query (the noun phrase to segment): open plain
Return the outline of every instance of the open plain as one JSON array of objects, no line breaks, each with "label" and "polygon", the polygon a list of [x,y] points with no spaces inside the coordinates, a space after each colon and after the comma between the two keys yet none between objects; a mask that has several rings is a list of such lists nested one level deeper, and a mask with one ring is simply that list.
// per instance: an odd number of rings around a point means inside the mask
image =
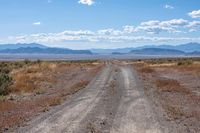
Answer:
[{"label": "open plain", "polygon": [[1,132],[35,133],[124,133],[178,133],[176,132],[186,133],[191,132],[196,133],[200,131],[200,107],[199,103],[200,97],[200,81],[200,63],[198,58],[192,59],[159,59],[133,60],[90,61],[88,62],[81,61],[71,62],[27,62],[18,68],[16,63],[9,74],[12,78],[12,84],[9,85],[9,91],[7,95],[1,96],[0,107]]}]

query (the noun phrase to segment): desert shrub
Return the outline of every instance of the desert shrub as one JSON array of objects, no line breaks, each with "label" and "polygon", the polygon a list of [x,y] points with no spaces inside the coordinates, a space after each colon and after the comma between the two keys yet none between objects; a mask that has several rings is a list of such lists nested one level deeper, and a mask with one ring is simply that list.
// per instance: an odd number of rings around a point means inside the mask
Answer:
[{"label": "desert shrub", "polygon": [[24,62],[26,65],[31,63],[31,61],[27,59],[25,59]]},{"label": "desert shrub", "polygon": [[10,68],[6,67],[2,67],[4,68],[0,68],[0,73],[8,74],[10,72]]},{"label": "desert shrub", "polygon": [[193,63],[193,61],[191,60],[181,60],[183,61],[179,61],[177,64],[178,66],[185,65],[192,65]]},{"label": "desert shrub", "polygon": [[0,95],[7,95],[9,92],[9,88],[8,90],[9,85],[11,85],[12,78],[8,75],[6,74],[1,73],[0,76]]}]

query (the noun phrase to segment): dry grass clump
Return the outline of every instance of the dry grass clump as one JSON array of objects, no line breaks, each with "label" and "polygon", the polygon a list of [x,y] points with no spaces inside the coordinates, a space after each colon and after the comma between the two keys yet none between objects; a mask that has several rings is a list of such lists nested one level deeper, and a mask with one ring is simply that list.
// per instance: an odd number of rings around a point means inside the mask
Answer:
[{"label": "dry grass clump", "polygon": [[58,66],[58,65],[53,63],[43,62],[42,63],[36,64],[19,69],[14,70],[11,74],[12,77],[14,82],[12,86],[10,86],[11,90],[14,92],[31,92],[36,90],[40,90],[41,89],[40,87],[43,82],[44,82],[50,85],[56,82],[54,78],[54,72],[58,70],[56,70]]},{"label": "dry grass clump", "polygon": [[134,63],[135,68],[141,73],[144,74],[152,73],[155,72],[153,68],[149,65],[147,63],[143,62],[139,61],[141,62],[138,62]]}]

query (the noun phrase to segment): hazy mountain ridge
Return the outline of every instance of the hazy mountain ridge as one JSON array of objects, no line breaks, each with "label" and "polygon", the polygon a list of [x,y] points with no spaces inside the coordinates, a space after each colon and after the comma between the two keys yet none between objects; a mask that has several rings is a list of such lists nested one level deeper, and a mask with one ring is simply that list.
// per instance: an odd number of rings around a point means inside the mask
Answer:
[{"label": "hazy mountain ridge", "polygon": [[172,46],[174,45],[167,45],[153,46],[154,45],[148,46],[144,46],[136,48],[138,49],[151,48],[155,48],[168,49],[179,50],[185,52],[189,52],[200,51],[200,44],[198,43],[194,43],[192,42],[190,43],[178,45]]},{"label": "hazy mountain ridge", "polygon": [[168,49],[154,48],[143,48],[145,49],[133,50],[130,52],[128,53],[130,54],[134,54],[149,55],[185,55],[186,53],[182,51],[178,50]]},{"label": "hazy mountain ridge", "polygon": [[174,46],[170,45],[162,45],[158,46],[152,45],[148,45],[140,47],[132,48],[127,48],[107,49],[100,49],[80,50],[75,50],[64,48],[54,48],[39,44],[35,43],[25,44],[17,43],[19,44],[6,44],[0,45],[0,53],[5,54],[93,54],[91,53],[100,54],[111,54],[115,55],[128,54],[148,55],[194,55],[200,55],[200,44],[198,43],[190,43],[179,45]]},{"label": "hazy mountain ridge", "polygon": [[182,51],[186,53],[191,53],[196,51],[200,51],[200,44],[198,43],[191,43],[193,42],[185,44],[178,45],[172,46],[174,45],[161,45],[157,46],[153,45],[147,45],[139,47],[135,47],[135,48],[132,47],[128,48],[124,48],[110,49],[92,49],[90,50],[94,53],[106,54],[119,53],[123,54],[124,53],[128,53],[132,51],[133,50],[139,50],[149,48],[153,48],[166,49],[177,50]]},{"label": "hazy mountain ridge", "polygon": [[42,45],[40,44],[32,43],[30,44],[16,44],[0,45],[0,53],[3,54],[92,54],[92,52],[88,50],[74,50],[63,48],[53,48]]},{"label": "hazy mountain ridge", "polygon": [[25,48],[29,47],[30,48],[38,47],[36,48],[47,48],[47,46],[35,43],[28,43],[30,44],[24,43],[18,43],[16,44],[0,44],[0,50],[11,49]]}]

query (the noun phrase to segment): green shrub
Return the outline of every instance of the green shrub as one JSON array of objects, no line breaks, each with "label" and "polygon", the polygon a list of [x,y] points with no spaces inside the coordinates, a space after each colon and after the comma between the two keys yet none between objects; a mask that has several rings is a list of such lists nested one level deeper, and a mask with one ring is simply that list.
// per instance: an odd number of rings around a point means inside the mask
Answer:
[{"label": "green shrub", "polygon": [[12,79],[8,74],[5,74],[1,73],[0,76],[0,95],[7,95],[8,94],[10,90],[7,88],[11,85]]}]

